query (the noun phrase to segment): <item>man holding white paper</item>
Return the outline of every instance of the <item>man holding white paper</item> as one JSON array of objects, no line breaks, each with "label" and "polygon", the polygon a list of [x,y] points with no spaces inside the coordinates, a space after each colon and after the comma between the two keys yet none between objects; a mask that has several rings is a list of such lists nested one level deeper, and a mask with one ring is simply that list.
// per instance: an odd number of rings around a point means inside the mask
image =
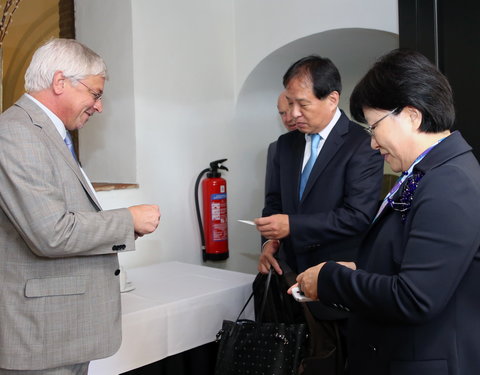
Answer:
[{"label": "man holding white paper", "polygon": [[[298,129],[279,137],[273,162],[272,175],[266,194],[262,217],[254,220],[262,236],[263,244],[258,266],[260,273],[267,273],[272,266],[279,275],[283,274],[287,285],[295,284],[295,276],[308,268],[327,260],[342,261],[354,261],[363,234],[374,217],[379,202],[383,168],[383,161],[379,153],[370,148],[370,138],[361,126],[349,120],[338,107],[341,90],[340,74],[334,64],[328,59],[317,56],[308,56],[294,63],[284,75],[283,80],[291,114]],[[309,326],[313,351],[312,356],[301,361],[306,374],[322,373],[333,366],[342,372],[345,362],[345,336],[341,335],[348,313],[316,302],[306,302],[305,319]],[[327,354],[321,348],[333,348]],[[297,292],[297,298],[302,300],[301,291]]]},{"label": "man holding white paper", "polygon": [[258,267],[259,272],[266,273],[273,266],[278,273],[289,272],[298,273],[323,261],[330,260],[348,261],[354,259],[361,238],[375,214],[378,204],[383,173],[383,161],[378,151],[370,149],[370,139],[361,126],[349,120],[338,107],[341,90],[340,74],[334,64],[328,59],[317,56],[308,56],[294,63],[284,75],[283,80],[291,114],[298,129],[279,137],[273,165],[271,182],[266,193],[266,202],[261,217],[254,220],[264,240]]}]

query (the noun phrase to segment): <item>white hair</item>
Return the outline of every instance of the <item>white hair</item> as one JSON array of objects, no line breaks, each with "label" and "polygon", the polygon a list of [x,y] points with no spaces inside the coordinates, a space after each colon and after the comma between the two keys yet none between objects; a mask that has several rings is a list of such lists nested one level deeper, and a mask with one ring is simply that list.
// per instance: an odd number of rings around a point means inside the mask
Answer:
[{"label": "white hair", "polygon": [[107,78],[107,69],[104,61],[100,56],[90,49],[77,41],[72,39],[65,39],[57,38],[49,41],[36,50],[33,56],[30,64],[26,71],[25,78],[25,88],[27,92],[37,92],[49,88],[52,84],[55,72],[62,71],[65,77],[73,81],[78,81],[85,78],[90,75],[98,75]]}]

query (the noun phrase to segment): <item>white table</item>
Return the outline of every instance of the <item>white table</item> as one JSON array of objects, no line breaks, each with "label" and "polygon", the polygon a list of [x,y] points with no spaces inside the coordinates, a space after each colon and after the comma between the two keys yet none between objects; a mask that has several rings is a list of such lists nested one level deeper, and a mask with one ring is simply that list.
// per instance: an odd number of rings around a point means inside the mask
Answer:
[{"label": "white table", "polygon": [[[235,320],[251,292],[251,286],[255,275],[223,270],[209,267],[176,262],[166,262],[127,270],[128,279],[136,288],[132,291],[122,294],[122,344],[118,352],[111,357],[90,362],[89,375],[113,375],[128,371],[213,341],[224,319]],[[245,316],[248,320],[253,318],[253,304],[249,303]]]}]

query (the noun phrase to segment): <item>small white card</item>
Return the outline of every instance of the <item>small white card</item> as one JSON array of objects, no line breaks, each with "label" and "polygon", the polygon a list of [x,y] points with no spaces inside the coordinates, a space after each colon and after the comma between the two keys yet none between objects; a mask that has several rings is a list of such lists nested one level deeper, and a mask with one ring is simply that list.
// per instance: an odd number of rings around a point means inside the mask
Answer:
[{"label": "small white card", "polygon": [[250,225],[256,225],[253,221],[249,220],[238,220],[236,221],[240,222]]}]

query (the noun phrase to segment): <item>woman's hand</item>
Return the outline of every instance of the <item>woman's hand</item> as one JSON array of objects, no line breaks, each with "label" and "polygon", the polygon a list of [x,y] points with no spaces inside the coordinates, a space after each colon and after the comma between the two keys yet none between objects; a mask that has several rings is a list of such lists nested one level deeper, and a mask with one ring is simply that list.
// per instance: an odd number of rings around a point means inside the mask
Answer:
[{"label": "woman's hand", "polygon": [[306,270],[302,273],[298,275],[296,279],[297,283],[288,289],[287,293],[292,294],[293,287],[298,285],[300,289],[304,294],[306,296],[312,299],[318,300],[317,287],[318,275],[325,262],[324,262],[317,265]]},{"label": "woman's hand", "polygon": [[[304,294],[308,297],[313,299],[318,300],[318,291],[317,287],[318,283],[318,277],[321,270],[326,262],[322,262],[316,266],[310,268],[306,270],[302,273],[298,275],[296,281],[298,283],[289,288],[288,293],[292,295],[292,288],[297,285],[298,285]],[[353,262],[345,262],[341,261],[337,263],[343,266],[351,269],[356,271],[356,264]]]}]

